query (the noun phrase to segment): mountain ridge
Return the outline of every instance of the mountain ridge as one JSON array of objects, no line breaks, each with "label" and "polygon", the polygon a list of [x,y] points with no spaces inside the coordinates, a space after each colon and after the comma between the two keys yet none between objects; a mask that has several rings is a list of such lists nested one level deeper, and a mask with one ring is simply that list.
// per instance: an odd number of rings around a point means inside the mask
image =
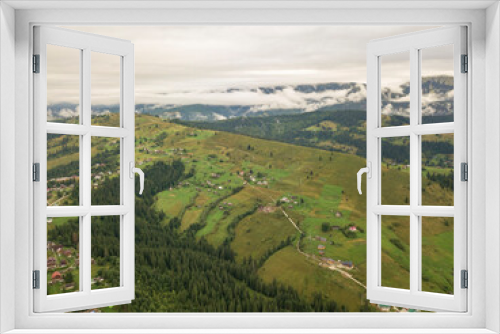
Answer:
[{"label": "mountain ridge", "polygon": [[[139,114],[153,115],[165,119],[177,119],[185,121],[204,121],[213,122],[240,117],[253,117],[272,116],[320,111],[326,108],[333,110],[366,110],[366,84],[353,82],[332,82],[328,83],[266,86],[250,87],[233,87],[203,91],[189,91],[174,93],[163,93],[162,96],[184,101],[184,103],[146,104],[136,104],[135,112]],[[422,112],[424,116],[450,116],[453,111],[453,77],[449,76],[422,77]],[[382,114],[390,116],[400,116],[409,117],[409,83],[405,82],[396,87],[384,87],[381,92],[382,106]],[[68,118],[78,115],[78,105],[68,103],[59,103],[48,106],[48,119],[52,121]],[[104,115],[119,112],[119,105],[92,105],[92,115]]]}]

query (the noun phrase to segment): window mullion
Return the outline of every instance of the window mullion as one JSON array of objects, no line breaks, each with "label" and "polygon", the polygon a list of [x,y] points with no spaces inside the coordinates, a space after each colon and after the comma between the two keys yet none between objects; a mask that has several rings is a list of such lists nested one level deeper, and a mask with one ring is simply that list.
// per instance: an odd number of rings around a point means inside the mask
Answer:
[{"label": "window mullion", "polygon": [[90,293],[91,289],[91,217],[90,213],[91,201],[91,135],[90,131],[91,119],[91,50],[87,48],[83,50],[81,95],[82,93],[82,106],[81,110],[82,118],[82,124],[89,130],[82,137],[83,144],[81,150],[82,160],[81,158],[82,170],[82,175],[80,185],[82,192],[82,202],[86,210],[86,215],[82,218],[83,226],[82,241],[81,246],[81,267],[80,280],[84,292]]},{"label": "window mullion", "polygon": [[419,137],[414,130],[419,125],[420,101],[419,97],[420,93],[420,73],[419,50],[415,48],[410,48],[410,125],[411,129],[410,138],[410,204],[411,208],[410,221],[410,292],[415,293],[419,291],[420,258],[420,249],[419,218],[413,210],[420,204],[420,146]]}]

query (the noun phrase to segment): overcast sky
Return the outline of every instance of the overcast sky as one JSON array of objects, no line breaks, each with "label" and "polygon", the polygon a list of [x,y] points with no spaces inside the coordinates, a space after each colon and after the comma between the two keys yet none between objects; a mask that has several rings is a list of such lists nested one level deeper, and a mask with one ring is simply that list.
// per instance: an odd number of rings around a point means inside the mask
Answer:
[{"label": "overcast sky", "polygon": [[[135,46],[136,103],[197,103],[204,99],[203,92],[237,86],[241,87],[333,82],[366,82],[366,44],[371,40],[431,28],[427,27],[341,26],[176,26],[106,27],[70,27],[83,31],[130,40]],[[60,75],[52,75],[52,82],[57,82],[48,97],[49,103],[60,102],[75,102],[77,95],[69,92],[75,89],[76,80],[64,80],[69,77],[76,78],[74,61],[69,61],[66,53],[54,51],[49,54],[53,68],[49,67],[49,83],[51,72],[60,71]],[[101,72],[100,79],[92,82],[93,103],[113,103],[116,99],[116,71],[110,66],[98,66],[95,59],[93,73]],[[407,80],[407,62],[403,60],[384,72],[384,81],[391,85]],[[429,60],[430,67],[443,68],[440,56]],[[199,94],[189,94],[189,101],[182,95],[186,92],[194,92]]]}]

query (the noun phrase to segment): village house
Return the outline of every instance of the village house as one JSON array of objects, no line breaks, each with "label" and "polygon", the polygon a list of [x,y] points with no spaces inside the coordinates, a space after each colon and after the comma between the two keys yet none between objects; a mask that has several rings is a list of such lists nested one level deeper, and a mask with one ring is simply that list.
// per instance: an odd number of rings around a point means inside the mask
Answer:
[{"label": "village house", "polygon": [[290,201],[291,200],[287,197],[282,197],[280,201],[284,203],[289,203]]},{"label": "village house", "polygon": [[325,250],[326,248],[326,246],[321,244],[317,246],[318,250]]},{"label": "village house", "polygon": [[351,268],[353,267],[353,262],[351,261],[342,261],[341,263],[344,267]]},{"label": "village house", "polygon": [[349,232],[350,231],[356,232],[357,230],[356,226],[350,226],[349,228]]},{"label": "village house", "polygon": [[60,272],[58,271],[56,271],[51,275],[52,283],[56,283],[60,281],[62,278],[62,276]]},{"label": "village house", "polygon": [[49,257],[47,260],[47,267],[50,268],[55,268],[57,264],[56,263],[56,259],[53,257]]}]

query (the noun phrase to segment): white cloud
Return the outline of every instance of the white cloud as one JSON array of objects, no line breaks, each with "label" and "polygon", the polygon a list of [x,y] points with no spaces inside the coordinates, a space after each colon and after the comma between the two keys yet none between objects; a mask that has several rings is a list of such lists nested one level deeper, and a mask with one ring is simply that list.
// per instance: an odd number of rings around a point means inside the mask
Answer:
[{"label": "white cloud", "polygon": [[[164,103],[163,92],[185,103],[201,103],[208,100],[219,101],[223,96],[197,94],[193,92],[244,85],[263,86],[326,82],[366,82],[366,45],[370,40],[429,28],[405,26],[164,26],[102,27],[67,27],[73,29],[130,40],[135,44],[136,103]],[[113,73],[102,67],[97,71],[103,74],[101,80],[92,83],[95,103],[116,103],[116,86],[113,80]],[[74,69],[68,82],[55,88],[49,98],[50,102],[76,102],[79,94],[74,94],[75,74]],[[65,56],[54,53],[52,57],[63,73],[76,65]],[[297,104],[293,96],[275,96],[279,101],[263,103]],[[428,69],[439,69],[444,60],[433,55]],[[264,98],[250,94],[237,96],[247,102],[236,104],[247,104],[252,100]],[[387,77],[395,82],[402,82],[399,72],[395,72]],[[192,95],[178,94],[182,90],[193,91]],[[226,94],[223,98],[231,98]]]}]

